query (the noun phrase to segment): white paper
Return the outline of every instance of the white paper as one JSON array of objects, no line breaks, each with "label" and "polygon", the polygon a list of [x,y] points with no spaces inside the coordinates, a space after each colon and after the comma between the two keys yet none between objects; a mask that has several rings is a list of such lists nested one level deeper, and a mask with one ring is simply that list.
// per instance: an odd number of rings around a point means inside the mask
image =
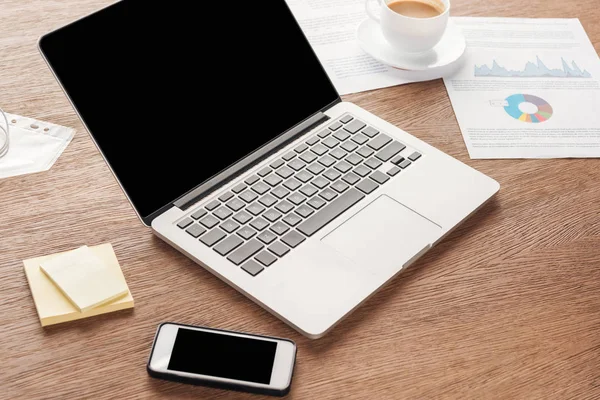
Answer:
[{"label": "white paper", "polygon": [[[367,18],[365,7],[365,0],[286,0],[294,15],[337,90],[340,95],[393,86],[413,82],[400,76],[400,72],[375,60],[361,49],[356,39],[356,31],[360,22]],[[377,1],[373,1],[372,8],[377,7]]]},{"label": "white paper", "polygon": [[[600,157],[600,60],[578,19],[534,19],[454,17],[454,21],[463,31],[467,40],[467,54],[463,65],[453,76],[443,79],[471,158],[533,158]],[[528,115],[537,114],[539,118],[526,120]],[[530,102],[538,102],[539,106],[531,106]]]}]

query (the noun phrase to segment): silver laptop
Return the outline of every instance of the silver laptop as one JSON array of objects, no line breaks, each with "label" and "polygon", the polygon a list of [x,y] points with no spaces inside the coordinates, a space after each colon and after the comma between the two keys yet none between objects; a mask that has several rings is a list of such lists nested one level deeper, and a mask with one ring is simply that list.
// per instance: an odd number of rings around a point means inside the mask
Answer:
[{"label": "silver laptop", "polygon": [[[383,285],[425,253],[498,191],[499,183],[352,103],[342,102],[284,0],[243,5],[218,26],[206,25],[181,2],[120,2],[40,38],[40,48],[142,221],[165,241],[306,336],[320,338]],[[219,3],[207,6],[206,14],[219,15]]]}]

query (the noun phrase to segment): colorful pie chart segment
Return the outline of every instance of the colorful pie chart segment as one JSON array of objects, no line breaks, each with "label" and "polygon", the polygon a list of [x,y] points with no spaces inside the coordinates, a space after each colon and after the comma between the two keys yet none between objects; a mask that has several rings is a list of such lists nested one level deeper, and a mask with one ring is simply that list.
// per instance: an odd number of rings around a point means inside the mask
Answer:
[{"label": "colorful pie chart segment", "polygon": [[[529,123],[538,123],[546,121],[552,116],[553,112],[552,106],[543,99],[539,97],[527,94],[513,94],[505,99],[507,104],[504,108],[508,115],[518,120]],[[519,109],[519,105],[525,102],[532,103],[538,108],[537,112],[531,114],[523,112]]]}]

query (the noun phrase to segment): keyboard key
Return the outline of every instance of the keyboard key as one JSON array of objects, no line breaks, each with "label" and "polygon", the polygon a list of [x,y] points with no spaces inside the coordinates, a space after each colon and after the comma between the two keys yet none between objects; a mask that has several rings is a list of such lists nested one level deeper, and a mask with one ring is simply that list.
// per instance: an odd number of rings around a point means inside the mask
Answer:
[{"label": "keyboard key", "polygon": [[329,181],[321,176],[317,176],[312,182],[313,185],[320,189],[322,189],[328,185],[329,185]]},{"label": "keyboard key", "polygon": [[345,124],[353,120],[353,117],[351,115],[347,115],[340,119],[340,122],[344,123],[342,124]]},{"label": "keyboard key", "polygon": [[366,146],[363,146],[362,148],[357,151],[356,152],[356,153],[365,158],[367,158],[371,156],[374,152],[373,150]]},{"label": "keyboard key", "polygon": [[313,178],[313,175],[304,170],[302,171],[301,171],[295,175],[295,178],[304,183],[305,183],[309,181]]},{"label": "keyboard key", "polygon": [[344,129],[349,132],[353,134],[354,134],[365,127],[366,125],[365,123],[357,119],[355,119],[355,120],[345,126]]},{"label": "keyboard key", "polygon": [[297,230],[306,236],[311,236],[351,207],[359,201],[363,199],[366,196],[353,188],[351,188],[339,197],[299,225],[298,225]]},{"label": "keyboard key", "polygon": [[355,154],[350,154],[345,160],[351,164],[356,166],[362,162],[363,158]]},{"label": "keyboard key", "polygon": [[220,227],[222,229],[228,233],[231,233],[238,229],[240,225],[236,222],[230,219],[221,224]]},{"label": "keyboard key", "polygon": [[294,149],[295,152],[300,154],[301,153],[302,153],[308,149],[308,146],[306,144],[302,143]]},{"label": "keyboard key", "polygon": [[393,166],[390,170],[387,171],[387,174],[393,177],[394,176],[398,174],[401,170],[402,169],[397,166]]},{"label": "keyboard key", "polygon": [[192,214],[191,215],[192,218],[196,220],[197,220],[207,214],[207,212],[205,209],[201,208]]},{"label": "keyboard key", "polygon": [[192,224],[187,230],[186,228],[186,232],[192,236],[192,237],[197,238],[201,235],[206,232],[206,229],[200,225],[198,224]]},{"label": "keyboard key", "polygon": [[214,228],[216,229],[212,230],[200,237],[200,241],[202,242],[209,247],[211,247],[218,242],[223,239],[226,235],[223,231],[218,228]]},{"label": "keyboard key", "polygon": [[294,171],[298,171],[305,167],[307,165],[303,161],[299,159],[296,159],[288,163],[288,166],[294,170]]},{"label": "keyboard key", "polygon": [[405,160],[405,158],[400,155],[397,155],[397,156],[391,159],[390,162],[397,165],[398,164]]},{"label": "keyboard key", "polygon": [[348,152],[351,152],[358,148],[358,145],[355,143],[351,141],[345,141],[341,146],[342,149]]},{"label": "keyboard key", "polygon": [[296,190],[297,188],[301,186],[301,183],[297,180],[293,178],[291,178],[282,185],[286,187],[286,188],[292,191]]},{"label": "keyboard key", "polygon": [[243,239],[248,240],[258,233],[255,230],[249,226],[244,226],[246,227],[243,227],[237,231],[237,234],[243,238]]},{"label": "keyboard key", "polygon": [[258,174],[260,177],[264,177],[270,174],[272,170],[269,166],[266,166],[258,172]]},{"label": "keyboard key", "polygon": [[326,167],[330,167],[332,165],[336,162],[336,160],[328,155],[324,155],[326,156],[321,157],[318,162]]},{"label": "keyboard key", "polygon": [[299,193],[292,193],[291,195],[287,197],[288,200],[295,205],[299,205],[305,201],[306,199],[306,197]]},{"label": "keyboard key", "polygon": [[389,176],[388,176],[383,173],[379,171],[374,171],[369,177],[381,185],[388,181],[390,179]]},{"label": "keyboard key", "polygon": [[236,235],[232,235],[227,238],[214,247],[214,250],[222,256],[225,256],[245,242]]},{"label": "keyboard key", "polygon": [[271,191],[271,194],[280,199],[284,198],[285,197],[290,193],[289,190],[288,190],[281,186],[279,186]]},{"label": "keyboard key", "polygon": [[375,136],[380,132],[378,131],[372,127],[368,126],[370,127],[363,128],[362,133],[371,138],[375,137]]},{"label": "keyboard key", "polygon": [[384,147],[387,144],[392,140],[390,137],[384,134],[381,134],[369,141],[367,145],[377,151]]},{"label": "keyboard key", "polygon": [[224,220],[226,219],[234,213],[229,209],[225,207],[221,207],[219,208],[213,212],[213,214],[222,220]]},{"label": "keyboard key", "polygon": [[365,162],[364,164],[373,169],[377,169],[378,167],[382,165],[382,162],[374,158],[371,158],[366,161]]},{"label": "keyboard key", "polygon": [[358,175],[362,177],[364,177],[368,175],[368,174],[372,171],[363,165],[360,165],[354,169],[353,172]]},{"label": "keyboard key", "polygon": [[252,185],[257,182],[260,178],[257,176],[256,175],[252,175],[244,181],[247,185]]},{"label": "keyboard key", "polygon": [[[270,175],[264,179],[264,183],[265,182],[271,186],[276,186],[283,181],[283,179],[276,175]],[[288,168],[286,167],[284,167],[277,171],[277,175],[283,168]]]},{"label": "keyboard key", "polygon": [[334,138],[332,137],[328,137],[322,141],[322,145],[323,144],[329,148],[333,148],[340,144],[340,142]]},{"label": "keyboard key", "polygon": [[421,156],[422,155],[418,152],[414,152],[407,158],[410,160],[414,162],[414,161],[418,160]]},{"label": "keyboard key", "polygon": [[313,213],[314,213],[314,210],[306,205],[301,205],[300,207],[296,208],[295,212],[303,218],[307,218],[309,216]]},{"label": "keyboard key", "polygon": [[287,232],[290,228],[286,225],[279,221],[271,226],[270,229],[274,232],[279,235],[281,235]]},{"label": "keyboard key", "polygon": [[273,209],[266,211],[262,216],[271,222],[274,222],[280,218],[281,218],[282,214],[279,212]]},{"label": "keyboard key", "polygon": [[255,256],[255,260],[259,261],[262,264],[267,267],[273,264],[277,259],[274,255],[269,252],[265,250],[263,250]]},{"label": "keyboard key", "polygon": [[277,237],[275,234],[268,230],[264,231],[264,232],[257,236],[257,238],[267,245],[273,242]]},{"label": "keyboard key", "polygon": [[264,268],[253,260],[250,260],[241,267],[241,269],[242,269],[248,273],[253,276],[255,276],[264,270]]},{"label": "keyboard key", "polygon": [[223,194],[218,199],[222,202],[226,202],[231,199],[234,195],[234,194],[230,192],[227,192]]},{"label": "keyboard key", "polygon": [[265,247],[264,245],[256,239],[253,239],[248,242],[229,255],[227,258],[232,262],[237,265],[239,265]]},{"label": "keyboard key", "polygon": [[323,173],[323,177],[324,176],[330,180],[333,181],[337,179],[341,176],[340,172],[334,169],[330,169]]},{"label": "keyboard key", "polygon": [[238,196],[247,203],[250,203],[255,200],[258,196],[257,194],[249,190],[247,190]]},{"label": "keyboard key", "polygon": [[350,136],[350,134],[344,130],[337,131],[339,132],[334,133],[333,137],[342,142],[349,138]]},{"label": "keyboard key", "polygon": [[235,186],[232,188],[232,192],[237,194],[244,190],[246,187],[247,186],[243,183],[239,183],[239,184]]},{"label": "keyboard key", "polygon": [[379,185],[378,185],[373,181],[369,179],[365,179],[355,186],[355,187],[359,189],[365,193],[368,194],[372,193],[375,189],[377,189]]},{"label": "keyboard key", "polygon": [[270,190],[270,187],[266,184],[263,182],[259,182],[252,186],[252,190],[259,194],[259,195],[263,195],[264,194]]},{"label": "keyboard key", "polygon": [[411,162],[409,160],[405,160],[401,162],[398,166],[403,169],[404,169],[411,165]]},{"label": "keyboard key", "polygon": [[238,198],[234,198],[226,204],[226,205],[234,211],[238,211],[245,206],[245,203],[239,199]]},{"label": "keyboard key", "polygon": [[206,227],[206,228],[210,229],[217,225],[219,222],[219,220],[215,217],[213,215],[209,215],[204,218],[200,220],[200,223]]},{"label": "keyboard key", "polygon": [[304,142],[310,146],[312,146],[319,142],[319,138],[316,136],[315,136]]},{"label": "keyboard key", "polygon": [[341,123],[336,121],[336,122],[329,126],[329,129],[333,131],[337,131],[338,129],[342,127],[342,125]]},{"label": "keyboard key", "polygon": [[288,213],[290,211],[294,208],[288,201],[284,200],[280,201],[275,207],[276,209],[284,214]]},{"label": "keyboard key", "polygon": [[277,199],[271,195],[269,194],[267,194],[259,199],[259,202],[265,206],[266,207],[270,207],[277,202]]},{"label": "keyboard key", "polygon": [[272,169],[277,169],[283,165],[284,163],[284,161],[280,159],[278,159],[270,164],[270,165]]},{"label": "keyboard key", "polygon": [[376,154],[376,157],[383,161],[387,161],[400,152],[406,148],[406,146],[396,141],[393,141],[393,142],[384,147],[383,149]]},{"label": "keyboard key", "polygon": [[260,204],[256,202],[255,202],[246,207],[246,210],[255,216],[259,215],[260,214],[265,210],[265,207]]},{"label": "keyboard key", "polygon": [[289,225],[293,227],[302,221],[302,218],[301,218],[297,215],[293,213],[291,213],[282,219],[284,220],[283,221]]},{"label": "keyboard key", "polygon": [[214,210],[216,208],[220,205],[220,202],[217,200],[213,200],[205,206],[206,209],[210,211]]},{"label": "keyboard key", "polygon": [[359,145],[362,145],[366,143],[369,139],[365,136],[361,134],[358,134],[353,137],[352,136],[352,141],[353,141]]},{"label": "keyboard key", "polygon": [[315,209],[318,210],[323,207],[326,203],[324,200],[317,196],[315,196],[306,203],[308,204]]},{"label": "keyboard key", "polygon": [[360,179],[357,175],[351,172],[350,172],[343,177],[342,180],[351,185],[353,185],[359,181]]},{"label": "keyboard key", "polygon": [[335,181],[330,187],[334,189],[335,191],[339,193],[343,193],[345,191],[349,188],[348,184],[347,184],[342,181]]},{"label": "keyboard key", "polygon": [[336,148],[329,153],[330,155],[338,160],[342,159],[343,158],[348,154],[340,148]]},{"label": "keyboard key", "polygon": [[292,248],[296,247],[306,239],[304,236],[297,232],[298,231],[293,230],[281,238],[281,241],[287,245]]},{"label": "keyboard key", "polygon": [[318,190],[313,186],[309,184],[306,185],[300,189],[300,193],[301,193],[307,197],[312,197]]},{"label": "keyboard key", "polygon": [[322,165],[318,163],[313,163],[315,164],[312,164],[306,169],[315,175],[317,175],[324,171],[326,169]]},{"label": "keyboard key", "polygon": [[327,188],[318,194],[327,201],[330,201],[337,197],[337,193],[330,189],[331,188]]},{"label": "keyboard key", "polygon": [[285,161],[289,161],[293,159],[297,155],[294,152],[290,151],[282,157]]},{"label": "keyboard key", "polygon": [[243,225],[252,219],[251,215],[245,211],[241,211],[232,218],[242,225]]},{"label": "keyboard key", "polygon": [[191,218],[187,217],[186,218],[180,221],[177,225],[179,228],[184,229],[188,226],[193,223],[193,220]]},{"label": "keyboard key", "polygon": [[311,148],[311,151],[318,155],[319,156],[321,156],[327,152],[328,150],[326,147],[319,143]]},{"label": "keyboard key", "polygon": [[331,130],[325,129],[317,134],[317,136],[321,138],[325,138],[331,134]]},{"label": "keyboard key", "polygon": [[286,166],[283,167],[276,171],[277,175],[278,175],[284,179],[286,179],[295,173],[291,170],[291,169]]},{"label": "keyboard key", "polygon": [[306,163],[309,164],[316,160],[317,158],[317,157],[314,153],[310,152],[306,152],[300,156],[300,159]]},{"label": "keyboard key", "polygon": [[257,218],[250,223],[250,227],[251,226],[258,231],[262,231],[263,230],[270,224],[262,218],[258,217],[260,218]]},{"label": "keyboard key", "polygon": [[345,173],[349,171],[352,167],[350,164],[345,161],[340,161],[333,167],[337,170],[343,173]]},{"label": "keyboard key", "polygon": [[281,257],[288,253],[291,249],[280,242],[274,242],[269,248],[268,246],[268,250],[272,252],[279,257]]}]

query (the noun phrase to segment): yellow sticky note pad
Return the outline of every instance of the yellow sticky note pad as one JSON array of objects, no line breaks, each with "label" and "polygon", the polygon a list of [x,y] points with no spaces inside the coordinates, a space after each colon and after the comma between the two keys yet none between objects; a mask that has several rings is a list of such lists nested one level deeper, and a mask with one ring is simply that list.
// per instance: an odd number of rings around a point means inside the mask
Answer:
[{"label": "yellow sticky note pad", "polygon": [[77,308],[48,277],[41,269],[40,265],[71,252],[57,254],[25,260],[24,269],[42,326],[50,325],[80,319],[133,307],[134,303],[132,296],[127,286],[119,264],[111,244],[107,243],[89,248],[89,250],[123,282],[127,291],[125,295],[102,305],[80,312]]},{"label": "yellow sticky note pad", "polygon": [[127,294],[128,288],[121,272],[102,262],[86,245],[75,250],[63,254],[46,261],[40,262],[40,268],[74,305],[82,312],[114,300]]}]

